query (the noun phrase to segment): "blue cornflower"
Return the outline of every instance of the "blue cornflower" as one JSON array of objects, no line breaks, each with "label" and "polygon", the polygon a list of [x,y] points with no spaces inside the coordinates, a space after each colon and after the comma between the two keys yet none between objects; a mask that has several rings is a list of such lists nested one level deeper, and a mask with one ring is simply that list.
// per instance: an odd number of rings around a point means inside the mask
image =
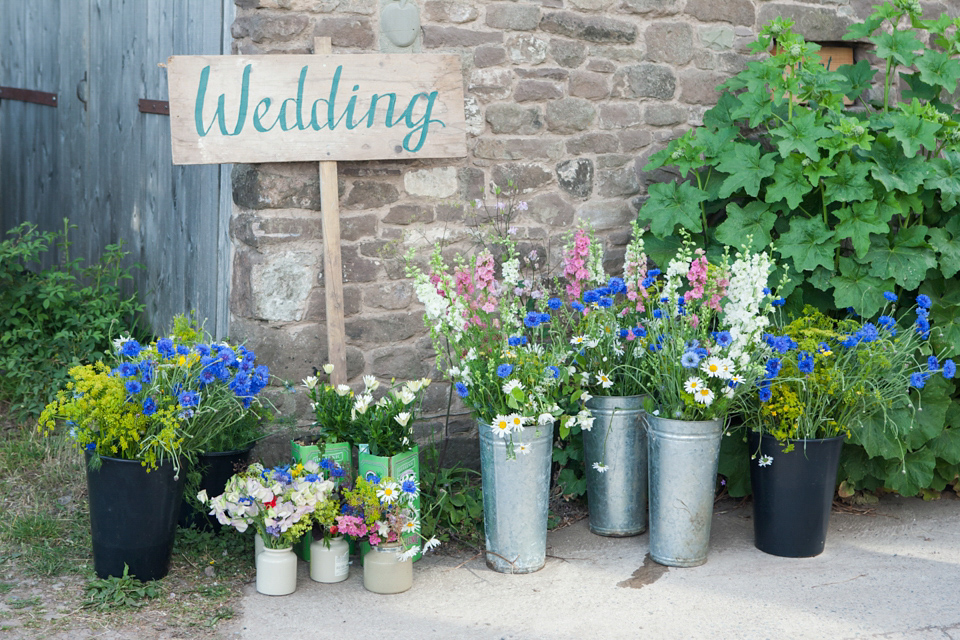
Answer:
[{"label": "blue cornflower", "polygon": [[558,378],[559,376],[560,371],[558,367],[556,366],[551,365],[546,368],[552,372],[552,377],[554,378]]},{"label": "blue cornflower", "polygon": [[652,352],[657,352],[662,350],[662,344],[658,341],[654,343],[651,343],[648,347],[648,349]]},{"label": "blue cornflower", "polygon": [[614,302],[612,298],[608,297],[603,297],[598,301],[598,305],[602,308],[608,308],[612,307]]},{"label": "blue cornflower", "polygon": [[531,311],[532,312],[528,312],[523,322],[526,327],[531,328],[535,328],[540,325],[539,313]]},{"label": "blue cornflower", "polygon": [[250,390],[251,381],[250,377],[242,372],[238,372],[228,386],[235,395],[239,397],[250,395],[251,388]]},{"label": "blue cornflower", "polygon": [[548,323],[551,319],[550,313],[542,312],[539,315],[539,322],[542,324]]},{"label": "blue cornflower", "polygon": [[686,300],[682,297],[678,296],[677,303],[677,313],[680,315],[685,315],[685,310]]},{"label": "blue cornflower", "polygon": [[766,373],[768,378],[776,377],[779,373],[782,367],[782,361],[778,358],[770,358],[767,362],[765,366]]},{"label": "blue cornflower", "polygon": [[505,378],[511,374],[513,370],[513,365],[505,363],[498,366],[496,370],[497,375],[501,378]]},{"label": "blue cornflower", "polygon": [[699,340],[692,339],[685,342],[684,347],[685,351],[696,349],[700,346]]},{"label": "blue cornflower", "polygon": [[664,297],[660,298],[660,303],[667,304],[665,303],[669,303],[669,298],[667,297]]},{"label": "blue cornflower", "polygon": [[762,293],[765,295],[769,295],[773,292],[772,291],[769,287],[765,287],[762,289]]},{"label": "blue cornflower", "polygon": [[653,312],[653,317],[657,319],[663,318],[662,317],[662,311],[659,309],[655,309]]},{"label": "blue cornflower", "polygon": [[694,368],[698,366],[701,360],[701,359],[697,353],[691,350],[684,353],[681,358],[681,365],[686,368]]},{"label": "blue cornflower", "polygon": [[929,320],[925,317],[921,316],[917,318],[916,325],[916,329],[917,333],[921,335],[921,337],[926,338],[929,336],[930,326]]},{"label": "blue cornflower", "polygon": [[931,299],[926,294],[921,294],[917,296],[916,301],[917,305],[921,308],[928,309],[931,307],[932,303]]},{"label": "blue cornflower", "polygon": [[777,297],[771,302],[772,306],[777,307],[783,306],[785,303],[785,299],[781,297]]},{"label": "blue cornflower", "polygon": [[619,338],[624,339],[628,337],[630,333],[628,329],[623,328],[619,330]]},{"label": "blue cornflower", "polygon": [[916,308],[916,313],[918,317],[922,317],[927,318],[929,317],[929,309],[921,307]]},{"label": "blue cornflower", "polygon": [[859,331],[852,334],[847,335],[844,339],[840,341],[840,344],[845,347],[850,348],[856,346],[861,340],[861,335]]},{"label": "blue cornflower", "polygon": [[237,502],[246,506],[250,506],[254,503],[254,499],[250,496],[244,496],[240,498],[239,498]]},{"label": "blue cornflower", "polygon": [[709,354],[709,353],[706,348],[702,347],[699,347],[693,350],[701,359],[706,358]]},{"label": "blue cornflower", "polygon": [[942,372],[943,377],[948,379],[952,379],[956,374],[957,369],[956,365],[952,359],[948,359],[943,363]]},{"label": "blue cornflower", "polygon": [[645,278],[644,278],[642,282],[641,281],[641,286],[643,289],[647,289],[653,285],[655,281],[655,278],[649,276]]},{"label": "blue cornflower", "polygon": [[601,296],[597,290],[589,290],[583,294],[583,300],[585,304],[592,304],[598,302]]},{"label": "blue cornflower", "polygon": [[367,472],[365,479],[369,482],[373,484],[377,485],[382,481],[379,475],[373,472]]},{"label": "blue cornflower", "polygon": [[86,451],[92,452],[96,450],[96,443],[88,443],[85,447]]},{"label": "blue cornflower", "polygon": [[462,382],[457,382],[455,385],[456,392],[461,399],[467,398],[469,392],[467,386]]},{"label": "blue cornflower", "polygon": [[153,363],[145,360],[146,361],[141,361],[138,367],[140,374],[142,383],[147,384],[152,383],[154,371],[153,368]]},{"label": "blue cornflower", "polygon": [[550,298],[547,303],[548,307],[552,310],[559,310],[563,305],[562,299],[556,298]]},{"label": "blue cornflower", "polygon": [[124,362],[118,368],[120,375],[127,378],[132,377],[138,374],[139,370],[138,366],[132,363]]},{"label": "blue cornflower", "polygon": [[179,404],[183,407],[190,407],[197,406],[199,399],[199,395],[194,391],[185,391],[180,393],[178,398]]},{"label": "blue cornflower", "polygon": [[173,341],[169,338],[163,338],[158,340],[156,344],[157,350],[160,355],[165,358],[171,358],[175,355]]},{"label": "blue cornflower", "polygon": [[288,484],[292,482],[292,476],[289,470],[289,465],[278,467],[273,470],[273,477],[276,481]]},{"label": "blue cornflower", "polygon": [[330,473],[331,477],[336,478],[341,478],[345,476],[345,471],[342,466],[337,465],[332,469]]},{"label": "blue cornflower", "polygon": [[142,404],[142,411],[145,416],[150,416],[154,414],[157,409],[155,401],[152,397],[147,397]]},{"label": "blue cornflower", "polygon": [[938,360],[935,355],[930,355],[927,360],[928,368],[929,371],[934,372],[940,369]]},{"label": "blue cornflower", "polygon": [[732,344],[732,337],[729,331],[722,331],[715,333],[714,338],[718,346],[722,348],[726,348]]},{"label": "blue cornflower", "polygon": [[176,354],[181,355],[185,356],[190,353],[190,348],[184,345],[179,345],[177,346],[176,347]]},{"label": "blue cornflower", "polygon": [[140,381],[135,379],[125,381],[125,385],[126,391],[131,394],[139,394],[142,390],[142,385]]},{"label": "blue cornflower", "polygon": [[869,343],[873,342],[879,339],[879,333],[877,327],[871,323],[866,323],[860,331],[862,341]]},{"label": "blue cornflower", "polygon": [[322,458],[319,465],[322,469],[329,471],[333,469],[336,465],[335,461],[331,458]]},{"label": "blue cornflower", "polygon": [[807,351],[799,351],[797,355],[798,370],[806,375],[814,372],[814,359],[812,354]]},{"label": "blue cornflower", "polygon": [[661,274],[661,270],[659,269],[653,269],[648,272],[648,276],[654,278],[655,278]]},{"label": "blue cornflower", "polygon": [[571,301],[571,307],[575,310],[579,312],[580,312],[584,311],[585,307],[583,304],[577,301],[573,301],[572,303]]},{"label": "blue cornflower", "polygon": [[610,295],[616,295],[621,294],[626,292],[626,285],[623,279],[618,277],[612,277],[609,281],[607,287],[610,289],[611,293]]},{"label": "blue cornflower", "polygon": [[138,356],[142,348],[140,344],[137,340],[130,338],[123,343],[120,349],[120,354],[129,357],[134,357]]},{"label": "blue cornflower", "polygon": [[417,482],[413,479],[407,479],[402,482],[401,487],[402,491],[409,494],[416,495],[418,491]]},{"label": "blue cornflower", "polygon": [[771,346],[775,350],[782,356],[799,345],[788,335],[783,335],[781,336],[777,336],[773,338]]},{"label": "blue cornflower", "polygon": [[212,353],[210,347],[204,344],[198,344],[194,346],[194,350],[201,356],[208,356]]},{"label": "blue cornflower", "polygon": [[763,387],[758,390],[758,397],[761,402],[765,403],[771,400],[772,396],[772,391],[770,387]]},{"label": "blue cornflower", "polygon": [[647,331],[644,327],[633,327],[632,331],[635,337],[642,338],[647,337]]},{"label": "blue cornflower", "polygon": [[258,365],[250,379],[250,391],[252,394],[256,394],[266,386],[269,381],[269,368],[265,365]]},{"label": "blue cornflower", "polygon": [[827,342],[826,342],[821,341],[818,345],[818,349],[819,349],[821,353],[826,353],[831,351],[831,349]]},{"label": "blue cornflower", "polygon": [[883,293],[883,297],[888,301],[892,302],[896,302],[897,300],[897,295],[891,291],[887,291]]},{"label": "blue cornflower", "polygon": [[604,286],[596,289],[596,292],[602,297],[611,295],[612,291],[609,286]]},{"label": "blue cornflower", "polygon": [[268,535],[278,538],[282,533],[280,525],[268,525],[265,530]]},{"label": "blue cornflower", "polygon": [[889,331],[895,336],[895,328],[896,322],[894,318],[888,315],[881,315],[877,320],[877,325],[882,328]]},{"label": "blue cornflower", "polygon": [[923,374],[918,372],[914,372],[916,373],[911,374],[909,381],[911,386],[915,388],[920,389],[924,388],[926,380]]},{"label": "blue cornflower", "polygon": [[522,345],[526,343],[526,336],[509,336],[508,339],[508,345],[512,347],[517,347]]},{"label": "blue cornflower", "polygon": [[309,482],[318,482],[322,479],[317,474],[311,473],[304,476],[304,481]]}]

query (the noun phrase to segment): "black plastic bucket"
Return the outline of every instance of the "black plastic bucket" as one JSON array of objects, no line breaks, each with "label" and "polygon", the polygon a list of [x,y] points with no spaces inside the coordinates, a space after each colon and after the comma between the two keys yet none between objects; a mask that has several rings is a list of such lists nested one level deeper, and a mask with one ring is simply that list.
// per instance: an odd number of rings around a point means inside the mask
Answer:
[{"label": "black plastic bucket", "polygon": [[95,471],[87,467],[87,482],[89,497],[94,567],[98,577],[122,576],[125,563],[129,568],[129,574],[143,581],[160,579],[168,573],[186,474],[182,471],[179,477],[175,477],[172,463],[168,462],[150,472],[137,461],[119,459],[101,456],[102,467]]},{"label": "black plastic bucket", "polygon": [[758,434],[751,431],[749,435],[750,471],[753,494],[755,546],[766,553],[784,557],[812,557],[823,553],[836,484],[837,473],[844,436],[824,439],[794,440],[794,450],[784,454],[782,445],[772,436]]},{"label": "black plastic bucket", "polygon": [[[239,468],[246,466],[252,447],[222,452],[215,452],[199,454],[198,459],[198,464],[201,476],[198,490],[206,490],[208,497],[212,498],[222,494],[229,478],[235,474]],[[219,532],[223,526],[215,518],[204,513],[198,513],[188,499],[193,497],[185,496],[180,509],[179,526],[185,528],[193,527],[198,529],[211,528],[214,532]]]}]

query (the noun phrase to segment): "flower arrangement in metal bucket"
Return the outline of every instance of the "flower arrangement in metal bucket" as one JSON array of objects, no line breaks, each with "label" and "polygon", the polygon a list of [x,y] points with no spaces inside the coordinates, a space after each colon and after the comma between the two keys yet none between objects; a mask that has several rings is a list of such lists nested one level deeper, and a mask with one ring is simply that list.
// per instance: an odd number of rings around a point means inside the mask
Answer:
[{"label": "flower arrangement in metal bucket", "polygon": [[525,268],[534,271],[542,258],[536,249],[521,257],[511,233],[495,240],[501,263],[499,278],[493,252],[487,247],[468,260],[458,253],[449,269],[439,246],[432,252],[428,270],[424,271],[413,265],[414,253],[408,254],[407,275],[414,280],[416,294],[426,309],[425,321],[429,327],[438,358],[437,367],[451,377],[457,394],[479,420],[506,441],[507,457],[513,459],[530,451],[529,445],[523,441],[524,428],[538,429],[559,421],[562,427],[572,416],[566,414],[572,390],[570,373],[565,365],[568,348],[564,340],[565,327],[553,330],[555,306],[549,297],[547,283],[535,274],[525,277],[520,271]]},{"label": "flower arrangement in metal bucket", "polygon": [[58,420],[65,420],[76,446],[90,453],[92,467],[97,468],[100,455],[140,461],[152,470],[169,459],[178,473],[184,456],[205,451],[218,436],[260,403],[258,393],[268,384],[269,370],[265,365],[257,365],[254,353],[241,346],[235,347],[225,343],[186,344],[168,336],[146,346],[134,339],[125,337],[114,341],[114,351],[102,362],[74,367],[69,370],[70,380],[40,415],[38,429],[45,434],[52,434]]},{"label": "flower arrangement in metal bucket", "polygon": [[644,309],[648,366],[653,373],[647,390],[659,406],[657,415],[680,420],[708,420],[725,418],[762,376],[769,347],[761,340],[764,329],[769,325],[768,311],[784,301],[774,297],[766,283],[774,264],[766,252],[756,253],[744,246],[731,261],[726,251],[719,264],[711,264],[702,249],[695,249],[688,235],[682,232],[683,244],[662,274],[658,269],[647,273],[639,288],[649,295]]},{"label": "flower arrangement in metal bucket", "polygon": [[348,535],[360,541],[366,541],[373,547],[386,543],[398,543],[405,549],[397,558],[402,561],[411,558],[421,552],[430,551],[441,544],[435,536],[428,539],[421,535],[420,523],[413,505],[420,490],[417,482],[412,476],[398,480],[390,477],[381,478],[370,472],[367,478],[357,478],[354,487],[343,490],[343,502],[340,515],[336,516],[336,527],[339,533]]},{"label": "flower arrangement in metal bucket", "polygon": [[330,527],[335,513],[340,509],[333,479],[343,476],[343,469],[330,459],[320,462],[312,460],[302,464],[282,466],[267,469],[257,462],[229,479],[222,494],[211,498],[202,490],[196,497],[201,503],[210,506],[209,515],[215,516],[222,525],[232,527],[242,533],[252,526],[260,536],[266,548],[275,549],[288,548],[310,530],[315,521]]},{"label": "flower arrangement in metal bucket", "polygon": [[[915,314],[914,327],[902,330],[895,315],[896,294],[885,292],[887,304],[875,321],[853,316],[840,320],[829,317],[808,305],[793,321],[780,321],[776,334],[765,333],[764,340],[772,352],[750,410],[745,417],[746,427],[777,438],[786,453],[793,449],[795,440],[827,438],[838,436],[854,437],[860,442],[874,443],[884,441],[885,433],[901,446],[895,457],[903,455],[902,440],[913,426],[912,414],[917,409],[910,397],[910,389],[923,389],[931,376],[938,374],[949,380],[956,375],[956,364],[950,359],[942,361],[931,353],[928,341],[931,330],[929,318],[930,298],[921,294],[914,309],[899,312],[901,321]],[[760,463],[766,466],[772,462],[772,456],[764,455]]]}]

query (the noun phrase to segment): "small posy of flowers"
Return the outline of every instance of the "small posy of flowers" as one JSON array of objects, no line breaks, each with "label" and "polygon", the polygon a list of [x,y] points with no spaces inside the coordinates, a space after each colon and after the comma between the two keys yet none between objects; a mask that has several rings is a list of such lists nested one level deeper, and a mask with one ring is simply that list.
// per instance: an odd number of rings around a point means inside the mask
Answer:
[{"label": "small posy of flowers", "polygon": [[151,469],[169,458],[178,471],[184,453],[208,451],[222,436],[260,406],[259,392],[269,383],[269,369],[264,365],[257,365],[254,351],[224,343],[182,340],[176,334],[144,346],[131,337],[114,340],[114,350],[103,362],[71,368],[68,384],[45,409],[39,418],[39,429],[46,434],[52,432],[58,420],[65,420],[75,445],[91,453],[91,463],[95,465],[100,455],[138,460]]},{"label": "small posy of flowers", "polygon": [[370,473],[369,479],[358,477],[353,488],[344,490],[341,511],[335,519],[337,530],[358,540],[365,540],[373,547],[383,544],[398,543],[404,548],[397,558],[401,561],[431,550],[440,544],[436,538],[425,539],[421,534],[420,524],[414,504],[419,494],[418,482],[411,476],[399,479],[388,477],[380,478]]},{"label": "small posy of flowers", "polygon": [[210,498],[204,489],[196,496],[200,502],[210,507],[210,515],[215,516],[220,524],[233,527],[241,533],[252,527],[259,533],[266,547],[273,549],[288,548],[312,528],[315,521],[329,526],[335,513],[340,509],[332,478],[343,476],[343,470],[333,460],[309,461],[292,467],[288,465],[265,469],[261,464],[253,464],[245,471],[234,475],[227,482],[223,494]]},{"label": "small posy of flowers", "polygon": [[414,445],[414,424],[420,414],[424,394],[432,380],[425,378],[399,383],[392,381],[389,387],[384,386],[373,376],[364,376],[364,391],[353,398],[351,417],[355,425],[357,444],[363,443],[369,445],[369,452],[376,456],[390,457],[410,450]]},{"label": "small posy of flowers", "polygon": [[320,429],[321,437],[325,444],[332,444],[340,442],[356,443],[360,442],[359,438],[358,426],[353,419],[355,412],[355,404],[354,393],[350,386],[345,384],[334,385],[329,381],[334,369],[334,364],[324,364],[322,372],[328,378],[328,382],[322,382],[319,378],[321,371],[315,369],[315,374],[303,380],[303,384],[310,399],[315,420],[314,425]]},{"label": "small posy of flowers", "polygon": [[871,429],[908,429],[909,425],[898,426],[889,416],[897,406],[913,407],[909,388],[922,389],[932,375],[952,379],[956,374],[956,364],[950,359],[943,360],[932,354],[918,359],[918,354],[932,350],[927,341],[931,331],[929,319],[930,298],[924,295],[918,296],[913,327],[901,329],[894,315],[895,293],[885,292],[887,305],[874,321],[853,316],[840,320],[831,318],[808,306],[793,320],[777,327],[777,334],[768,333],[763,337],[772,352],[758,386],[753,412],[747,415],[747,427],[775,437],[789,452],[793,440],[850,436]]}]

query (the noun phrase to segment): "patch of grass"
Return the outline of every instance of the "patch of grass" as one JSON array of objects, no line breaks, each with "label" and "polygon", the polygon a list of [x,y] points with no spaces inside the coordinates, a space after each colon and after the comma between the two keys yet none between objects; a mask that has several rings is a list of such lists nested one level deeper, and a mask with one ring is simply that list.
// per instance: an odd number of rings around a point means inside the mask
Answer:
[{"label": "patch of grass", "polygon": [[8,593],[14,589],[16,585],[13,583],[4,582],[0,582],[0,594],[4,594]]},{"label": "patch of grass", "polygon": [[129,574],[129,569],[125,564],[123,575],[91,580],[87,585],[86,590],[87,597],[83,604],[84,607],[92,608],[102,611],[144,607],[148,601],[159,597],[163,591],[159,582],[141,582]]},{"label": "patch of grass", "polygon": [[42,604],[42,599],[38,596],[30,598],[11,598],[6,601],[6,603],[12,610],[19,610],[31,607],[35,607]]}]

